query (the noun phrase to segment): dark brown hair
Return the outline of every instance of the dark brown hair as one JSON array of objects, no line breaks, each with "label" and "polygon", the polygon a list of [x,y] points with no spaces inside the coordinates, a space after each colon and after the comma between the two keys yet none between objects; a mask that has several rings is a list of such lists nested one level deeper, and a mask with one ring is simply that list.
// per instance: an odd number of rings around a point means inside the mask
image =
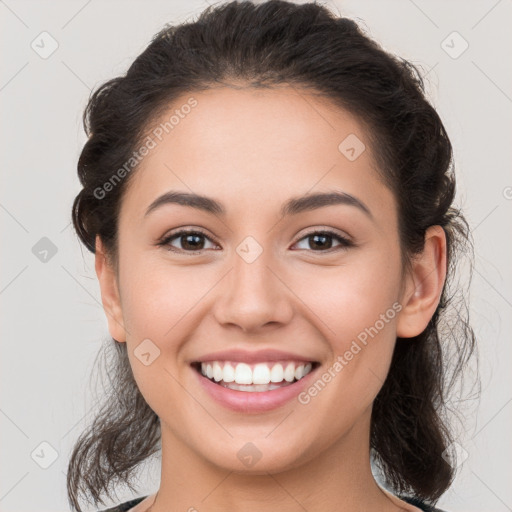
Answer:
[{"label": "dark brown hair", "polygon": [[[456,466],[454,440],[447,414],[455,403],[450,393],[475,349],[475,335],[469,324],[463,286],[454,280],[455,267],[463,255],[473,256],[470,230],[460,210],[453,207],[455,184],[451,144],[440,117],[425,97],[423,78],[415,65],[391,54],[363,33],[356,23],[314,3],[298,4],[275,0],[264,3],[232,2],[207,8],[197,21],[163,28],[132,64],[125,75],[108,80],[92,93],[84,113],[84,126],[88,137],[78,161],[78,176],[83,187],[73,203],[72,220],[79,238],[91,252],[95,252],[95,237],[99,234],[114,265],[117,261],[117,220],[123,194],[136,168],[106,194],[98,193],[140,146],[151,124],[182,94],[235,83],[255,88],[286,85],[313,91],[352,113],[365,126],[381,176],[394,193],[398,207],[401,247],[405,263],[423,248],[425,231],[432,225],[442,226],[447,236],[448,273],[439,305],[426,329],[413,339],[397,339],[389,374],[373,404],[370,438],[373,463],[382,473],[386,487],[400,495],[414,495],[433,505],[452,483]],[[116,481],[127,484],[133,491],[129,477],[138,465],[159,450],[160,422],[141,395],[132,374],[125,344],[110,340],[106,347],[112,356],[106,366],[112,388],[92,425],[79,437],[70,459],[67,478],[68,497],[73,510],[80,511],[79,494],[89,494],[96,506]]]}]

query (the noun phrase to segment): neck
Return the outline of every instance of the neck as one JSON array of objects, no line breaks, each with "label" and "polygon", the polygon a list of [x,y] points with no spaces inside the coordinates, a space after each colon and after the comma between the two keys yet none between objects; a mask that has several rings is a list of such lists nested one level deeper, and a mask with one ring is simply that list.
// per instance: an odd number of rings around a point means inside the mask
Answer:
[{"label": "neck", "polygon": [[305,463],[279,470],[266,470],[263,459],[253,469],[242,472],[238,469],[220,468],[206,460],[179,439],[162,422],[162,464],[161,483],[157,498],[151,508],[151,512],[192,511],[211,512],[220,510],[231,512],[242,510],[246,512],[258,512],[265,508],[282,512],[318,512],[328,510],[343,512],[358,510],[385,512],[401,510],[417,510],[398,500],[382,490],[375,481],[371,470],[369,448],[369,434],[370,409],[362,419],[364,425],[356,425],[342,438],[322,450],[315,447],[315,457],[303,456]]}]

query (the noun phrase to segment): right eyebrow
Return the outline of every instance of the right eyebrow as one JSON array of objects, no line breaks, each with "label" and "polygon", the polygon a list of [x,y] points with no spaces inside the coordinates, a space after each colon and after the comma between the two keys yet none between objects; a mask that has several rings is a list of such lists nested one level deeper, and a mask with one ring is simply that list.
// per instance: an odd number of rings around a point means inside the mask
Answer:
[{"label": "right eyebrow", "polygon": [[289,199],[283,206],[281,210],[281,214],[283,217],[291,215],[295,215],[304,211],[308,211],[327,206],[342,204],[357,207],[373,220],[373,215],[367,206],[360,200],[354,196],[345,192],[335,191],[331,192],[312,194]]}]

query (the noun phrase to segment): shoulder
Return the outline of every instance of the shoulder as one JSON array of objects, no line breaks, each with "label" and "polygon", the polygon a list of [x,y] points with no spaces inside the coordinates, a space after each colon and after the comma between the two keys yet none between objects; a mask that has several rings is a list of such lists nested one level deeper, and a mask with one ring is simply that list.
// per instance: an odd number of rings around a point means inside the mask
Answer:
[{"label": "shoulder", "polygon": [[421,499],[414,497],[399,496],[400,499],[419,508],[421,510],[425,512],[448,512],[437,508],[422,501]]},{"label": "shoulder", "polygon": [[114,507],[100,511],[98,512],[127,512],[132,508],[144,500],[148,496],[143,496],[120,504]]}]

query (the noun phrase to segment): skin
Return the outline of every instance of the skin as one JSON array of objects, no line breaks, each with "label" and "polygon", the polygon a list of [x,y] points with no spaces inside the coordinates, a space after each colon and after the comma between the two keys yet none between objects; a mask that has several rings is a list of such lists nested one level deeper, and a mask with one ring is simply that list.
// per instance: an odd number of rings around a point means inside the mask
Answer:
[{"label": "skin", "polygon": [[[111,337],[126,344],[133,372],[142,395],[162,421],[162,469],[160,490],[140,504],[136,511],[164,512],[175,511],[259,511],[265,508],[282,512],[420,510],[381,490],[370,469],[369,436],[372,405],[388,373],[396,336],[411,337],[422,332],[437,308],[446,274],[446,242],[443,229],[435,225],[427,231],[424,251],[412,263],[412,269],[402,276],[395,197],[379,178],[364,129],[357,119],[327,101],[295,88],[283,87],[263,91],[247,88],[224,87],[182,96],[171,105],[173,111],[193,96],[199,104],[144,158],[123,198],[119,219],[119,258],[117,271],[109,262],[99,236],[96,242],[96,270]],[[322,364],[321,372],[332,366],[338,355],[343,355],[361,332],[374,324],[396,302],[403,308],[307,405],[294,400],[274,410],[258,414],[242,414],[222,407],[204,392],[189,364],[208,352],[234,348],[250,350],[275,348],[308,356]],[[281,219],[279,209],[288,198],[334,189],[352,194],[370,208],[372,219],[353,205],[332,205]],[[144,218],[144,212],[156,197],[169,190],[199,193],[221,201],[227,210],[225,218],[180,205],[165,205]],[[199,238],[203,251],[195,254],[182,236],[171,242],[181,255],[157,245],[158,240],[175,228],[202,228],[209,238]],[[318,249],[306,235],[328,227],[353,240],[356,246],[344,248],[333,237]],[[354,161],[349,161],[337,147],[351,132],[366,144],[366,150]],[[246,236],[252,236],[264,250],[250,265],[235,250]],[[143,365],[133,353],[142,340],[149,338],[161,352],[149,366]],[[247,442],[254,443],[263,456],[253,467],[244,467],[236,454]]]}]

